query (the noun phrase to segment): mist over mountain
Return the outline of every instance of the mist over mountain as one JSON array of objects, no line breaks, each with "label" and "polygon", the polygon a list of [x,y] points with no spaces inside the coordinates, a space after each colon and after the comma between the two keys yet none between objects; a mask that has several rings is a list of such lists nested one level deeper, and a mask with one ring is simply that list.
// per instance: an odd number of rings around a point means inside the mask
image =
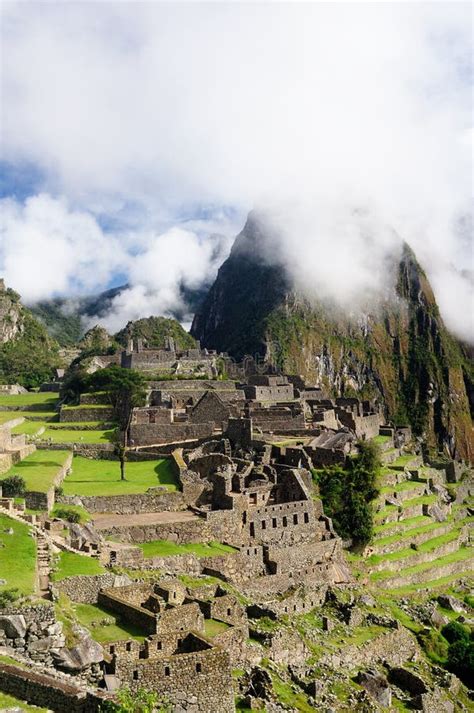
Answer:
[{"label": "mist over mountain", "polygon": [[269,247],[279,243],[275,227],[259,214],[253,212],[235,242],[230,255],[219,270],[216,280],[194,318],[190,333],[206,347],[228,352],[238,359],[247,354],[257,355],[277,365],[286,373],[301,374],[311,382],[318,383],[333,393],[383,399],[388,417],[399,423],[409,422],[417,435],[462,457],[472,458],[474,448],[469,403],[473,383],[472,364],[466,350],[445,328],[430,284],[413,251],[395,234],[391,233],[387,251],[373,256],[373,278],[351,303],[350,283],[340,300],[327,290],[323,279],[319,293],[318,276],[325,266],[315,271],[310,290],[304,290],[273,248],[269,255]]}]

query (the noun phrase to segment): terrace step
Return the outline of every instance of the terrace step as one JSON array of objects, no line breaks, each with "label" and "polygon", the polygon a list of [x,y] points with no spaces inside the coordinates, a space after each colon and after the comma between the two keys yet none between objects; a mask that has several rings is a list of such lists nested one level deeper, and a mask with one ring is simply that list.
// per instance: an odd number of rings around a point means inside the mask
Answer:
[{"label": "terrace step", "polygon": [[[445,542],[441,542],[437,545],[438,538],[427,539],[423,545],[427,548],[420,551],[410,548],[408,544],[405,547],[386,555],[381,555],[382,559],[377,562],[371,562],[369,557],[368,564],[370,574],[384,571],[388,572],[395,571],[399,571],[403,568],[427,563],[456,552],[460,548],[460,543],[463,539],[462,533],[458,531],[453,531],[451,539]],[[429,549],[432,543],[433,548]]]},{"label": "terrace step", "polygon": [[474,559],[472,548],[462,548],[458,552],[455,558],[451,555],[447,555],[427,563],[426,566],[421,565],[413,567],[400,568],[398,572],[389,575],[389,576],[381,578],[379,572],[377,577],[371,579],[385,589],[400,589],[407,586],[416,585],[433,581],[449,576],[459,575],[472,571],[472,566]]},{"label": "terrace step", "polygon": [[426,525],[419,527],[414,527],[401,530],[394,534],[381,537],[375,540],[371,547],[372,552],[379,555],[392,553],[405,548],[412,543],[416,543],[418,545],[447,533],[453,528],[453,522],[439,523],[432,521]]}]

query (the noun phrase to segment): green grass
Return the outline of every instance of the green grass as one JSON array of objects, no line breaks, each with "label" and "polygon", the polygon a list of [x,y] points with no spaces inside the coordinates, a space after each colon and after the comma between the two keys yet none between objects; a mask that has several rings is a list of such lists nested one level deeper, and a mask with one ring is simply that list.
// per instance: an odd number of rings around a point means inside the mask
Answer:
[{"label": "green grass", "polygon": [[378,435],[372,439],[373,442],[379,445],[381,445],[390,441],[391,437],[390,436]]},{"label": "green grass", "polygon": [[229,624],[213,619],[206,619],[204,622],[204,629],[205,635],[211,638],[221,633],[229,628]]},{"label": "green grass", "polygon": [[398,457],[395,461],[389,464],[389,467],[397,468],[398,467],[403,467],[407,465],[417,457],[413,454],[405,454],[407,455],[402,455]]},{"label": "green grass", "polygon": [[33,711],[36,713],[48,713],[48,709],[42,708],[37,707],[26,703],[21,700],[10,695],[4,693],[0,691],[0,710],[12,708],[18,708],[23,711]]},{"label": "green grass", "polygon": [[19,475],[25,479],[27,491],[43,492],[47,492],[51,487],[60,469],[64,464],[69,455],[69,451],[55,451],[37,450],[18,463],[13,466],[7,473],[2,476],[4,478],[13,475]]},{"label": "green grass", "polygon": [[178,544],[165,540],[157,540],[143,543],[138,545],[142,550],[145,557],[152,557],[156,556],[161,557],[193,553],[198,557],[205,557],[219,555],[223,555],[235,552],[236,548],[217,542],[201,543]]},{"label": "green grass", "polygon": [[187,587],[191,589],[199,588],[205,585],[213,584],[217,584],[222,585],[222,580],[216,577],[207,575],[203,575],[202,577],[193,577],[189,575],[183,575],[178,575],[178,579]]},{"label": "green grass", "polygon": [[46,423],[41,421],[24,421],[21,425],[15,426],[12,430],[12,434],[24,434],[30,436],[35,436],[41,428],[46,426]]},{"label": "green grass", "polygon": [[55,395],[50,392],[28,392],[30,393],[15,395],[0,395],[0,406],[11,407],[20,407],[38,405],[42,405],[50,407],[53,411],[58,401],[58,394]]},{"label": "green grass", "polygon": [[82,575],[96,575],[105,573],[107,571],[100,563],[97,559],[74,553],[67,551],[61,551],[59,556],[58,565],[56,571],[52,573],[52,577],[53,581],[59,581],[68,577]]},{"label": "green grass", "polygon": [[293,710],[301,711],[303,713],[314,713],[314,707],[310,705],[306,696],[302,693],[295,693],[291,685],[291,684],[285,682],[278,676],[274,672],[270,673],[272,681],[272,688],[278,699],[281,703]]},{"label": "green grass", "polygon": [[49,412],[43,411],[38,411],[0,411],[0,424],[20,418],[24,418],[29,421],[34,422],[54,422],[58,417],[57,413],[53,411]]},{"label": "green grass", "polygon": [[377,539],[375,543],[377,546],[381,546],[412,538],[418,535],[430,532],[442,527],[450,521],[445,522],[429,522],[428,524],[406,529],[395,534],[380,538]]},{"label": "green grass", "polygon": [[54,443],[110,443],[114,435],[114,430],[78,430],[56,429],[47,428],[41,436],[42,441],[50,439]]},{"label": "green grass", "polygon": [[395,493],[414,490],[420,489],[424,489],[426,487],[426,483],[412,480],[408,480],[398,484],[389,486],[384,486],[380,488],[380,493],[383,494],[391,493]]},{"label": "green grass", "polygon": [[425,496],[415,497],[415,498],[403,501],[400,505],[403,509],[419,505],[427,504],[427,505],[436,503],[438,499],[438,495],[423,495]]},{"label": "green grass", "polygon": [[132,639],[143,641],[146,637],[143,631],[137,627],[123,621],[112,612],[103,607],[96,604],[73,604],[74,614],[79,623],[89,629],[93,638],[100,643],[106,643],[134,638]]},{"label": "green grass", "polygon": [[461,572],[452,574],[433,580],[424,581],[420,584],[407,585],[391,590],[392,595],[403,596],[407,594],[417,593],[420,588],[431,590],[432,589],[436,589],[441,587],[445,588],[445,586],[462,579],[472,578],[472,569]]},{"label": "green grass", "polygon": [[[34,592],[35,584],[36,556],[36,544],[34,538],[29,534],[30,530],[28,526],[0,513],[0,573],[2,578],[7,580],[6,585],[0,585],[0,591],[5,589],[17,588],[22,595],[30,595]],[[5,529],[13,529],[13,535],[6,534]]]},{"label": "green grass", "polygon": [[396,521],[387,523],[380,525],[374,527],[374,533],[377,534],[381,533],[397,526],[397,525],[402,527],[414,525],[420,525],[425,524],[432,523],[432,519],[428,516],[421,515],[408,518],[402,521]]},{"label": "green grass", "polygon": [[[398,573],[404,576],[408,576],[421,573],[433,568],[438,567],[466,560],[473,559],[472,548],[461,548],[453,553],[444,556],[432,561],[424,563],[401,569]],[[386,571],[382,571],[371,574],[372,581],[381,581],[395,577],[397,573]],[[425,583],[421,581],[419,585],[414,585],[416,589],[425,588]]]},{"label": "green grass", "polygon": [[120,467],[118,461],[98,460],[93,460],[78,456],[74,456],[72,472],[62,483],[64,494],[69,495],[100,496],[139,493],[144,493],[150,488],[158,486],[165,486],[168,491],[177,491],[177,482],[170,459],[135,462],[127,462],[125,471],[126,481],[120,481]]},{"label": "green grass", "polygon": [[56,504],[53,508],[50,514],[51,517],[58,517],[58,511],[65,510],[72,511],[79,514],[81,524],[91,521],[91,516],[86,509],[81,506],[76,505],[62,504]]},{"label": "green grass", "polygon": [[[395,551],[395,552],[378,555],[371,555],[366,561],[370,564],[375,564],[388,561],[395,561],[411,557],[421,553],[428,553],[456,539],[459,535],[460,528],[456,528],[444,534],[426,541],[418,545],[416,550],[410,547]],[[439,527],[439,523],[436,523]]]},{"label": "green grass", "polygon": [[110,409],[112,408],[110,404],[80,404],[73,406],[63,406],[62,409],[63,412],[74,411],[86,409]]}]

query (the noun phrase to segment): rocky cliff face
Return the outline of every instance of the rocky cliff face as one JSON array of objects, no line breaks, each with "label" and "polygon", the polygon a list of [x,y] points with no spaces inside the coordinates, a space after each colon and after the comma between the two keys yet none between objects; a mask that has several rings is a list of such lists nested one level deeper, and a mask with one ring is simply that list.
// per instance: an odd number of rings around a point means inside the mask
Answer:
[{"label": "rocky cliff face", "polygon": [[468,395],[473,393],[468,354],[447,331],[440,316],[429,282],[408,246],[402,247],[400,260],[394,264],[396,294],[390,302],[382,302],[356,318],[350,318],[341,310],[323,303],[310,302],[294,290],[282,266],[265,264],[258,246],[266,239],[264,228],[252,214],[194,319],[191,332],[204,346],[225,351],[239,359],[245,354],[259,354],[272,361],[288,373],[300,373],[312,382],[318,382],[334,393],[384,399],[387,409],[387,417],[401,423],[409,422],[417,435],[423,436],[432,449],[442,449],[460,458],[474,460],[474,445]]},{"label": "rocky cliff face", "polygon": [[54,368],[61,365],[57,343],[47,333],[43,325],[34,319],[30,311],[21,304],[20,297],[17,293],[10,289],[5,288],[3,280],[0,280],[0,383],[19,383],[26,387],[35,387],[48,380],[52,377]]},{"label": "rocky cliff face", "polygon": [[12,290],[5,287],[3,280],[0,280],[0,344],[4,344],[12,340],[23,331],[24,327],[21,312],[21,308],[19,295]]}]

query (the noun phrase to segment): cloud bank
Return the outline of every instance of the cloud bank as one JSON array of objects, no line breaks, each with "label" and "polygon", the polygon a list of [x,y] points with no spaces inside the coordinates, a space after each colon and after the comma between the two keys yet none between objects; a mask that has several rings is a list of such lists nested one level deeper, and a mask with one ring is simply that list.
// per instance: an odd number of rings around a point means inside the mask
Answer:
[{"label": "cloud bank", "polygon": [[[384,285],[384,256],[394,233],[411,244],[431,279],[447,324],[459,335],[472,338],[472,232],[467,228],[472,189],[471,79],[471,9],[469,3],[208,3],[4,3],[3,7],[2,132],[5,158],[14,164],[30,161],[42,169],[44,196],[9,203],[2,248],[3,266],[13,286],[35,300],[48,290],[63,293],[85,290],[94,281],[105,285],[111,274],[124,273],[133,288],[116,306],[115,318],[165,311],[179,296],[175,281],[200,285],[216,268],[215,250],[205,240],[205,233],[223,232],[227,239],[247,210],[261,204],[279,211],[290,204],[294,211],[287,221],[282,253],[296,279],[330,295],[351,294],[373,284]],[[42,277],[30,270],[27,280],[12,264],[27,252],[39,259],[37,214],[30,204],[54,202],[64,225],[47,238],[48,250],[56,252]],[[186,223],[193,216],[200,225],[195,229]],[[233,206],[232,221],[222,208]],[[93,255],[98,269],[89,268]]]}]

